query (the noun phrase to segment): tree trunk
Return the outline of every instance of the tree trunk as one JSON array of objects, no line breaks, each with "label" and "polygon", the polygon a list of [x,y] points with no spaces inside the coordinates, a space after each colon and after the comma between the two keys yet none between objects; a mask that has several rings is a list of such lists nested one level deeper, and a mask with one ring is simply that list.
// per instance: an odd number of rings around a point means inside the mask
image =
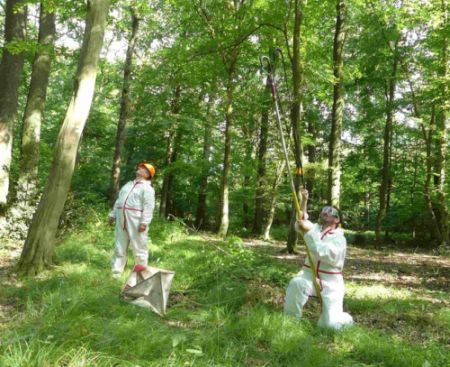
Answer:
[{"label": "tree trunk", "polygon": [[38,41],[38,50],[34,59],[28,96],[23,119],[23,126],[21,148],[20,168],[17,189],[17,201],[15,206],[18,211],[20,218],[15,217],[15,221],[27,221],[31,219],[31,211],[35,204],[37,192],[39,157],[40,152],[39,150],[41,127],[46,99],[46,96],[53,54],[53,47],[55,35],[55,16],[54,12],[48,12],[44,2],[42,2],[40,8],[39,32]]},{"label": "tree trunk", "polygon": [[449,216],[446,195],[446,165],[448,141],[448,101],[445,96],[448,96],[448,83],[444,82],[448,79],[448,31],[448,3],[446,0],[441,0],[442,22],[442,43],[440,63],[440,76],[442,80],[441,94],[445,98],[441,99],[436,118],[436,133],[437,137],[436,141],[435,162],[435,174],[436,180],[435,184],[436,198],[436,212],[439,213],[439,226],[441,237],[439,243],[440,248],[447,251],[450,245],[449,234]]},{"label": "tree trunk", "polygon": [[24,61],[24,53],[12,54],[7,47],[12,41],[20,42],[25,39],[27,12],[26,6],[21,6],[24,1],[18,0],[7,0],[5,10],[4,46],[0,66],[0,173],[0,221],[3,216],[6,208],[9,186],[9,177],[12,154],[13,131],[14,123],[16,118],[18,101],[18,92]]},{"label": "tree trunk", "polygon": [[131,32],[130,32],[124,68],[124,72],[122,90],[120,112],[117,128],[117,132],[115,145],[115,149],[112,168],[110,199],[111,203],[115,201],[119,190],[120,182],[120,174],[122,159],[122,155],[125,139],[125,130],[130,107],[130,103],[129,92],[133,66],[132,62],[136,43],[139,24],[139,18],[135,15],[135,10],[131,7]]},{"label": "tree trunk", "polygon": [[284,159],[279,162],[277,166],[275,179],[273,181],[271,189],[270,200],[270,206],[268,215],[267,220],[265,225],[263,239],[266,241],[270,240],[270,231],[273,221],[275,215],[277,198],[277,192],[283,178],[283,174],[285,167],[285,161]]},{"label": "tree trunk", "polygon": [[229,223],[229,179],[230,165],[231,143],[231,135],[233,123],[233,113],[232,109],[233,99],[233,88],[234,62],[233,65],[228,71],[228,78],[226,88],[226,99],[225,120],[226,124],[225,131],[225,140],[224,155],[222,177],[220,207],[220,225],[218,231],[218,235],[223,238],[227,235]]},{"label": "tree trunk", "polygon": [[196,214],[196,218],[195,225],[198,229],[207,227],[206,208],[206,203],[208,183],[210,162],[211,157],[212,139],[212,120],[214,115],[211,112],[215,102],[216,97],[215,94],[215,89],[211,95],[208,102],[207,114],[205,120],[205,125],[203,145],[203,154],[202,171],[200,179],[199,188],[198,202]]},{"label": "tree trunk", "polygon": [[77,150],[86,121],[88,117],[94,93],[98,61],[103,42],[109,5],[109,0],[89,0],[87,4],[86,26],[75,81],[74,91],[62,126],[57,139],[51,171],[45,187],[44,192],[32,221],[19,263],[19,271],[31,275],[35,274],[52,264],[55,240],[59,220],[62,213],[69,189],[74,169]]},{"label": "tree trunk", "polygon": [[[181,137],[178,127],[174,124],[168,134],[166,160],[166,168],[168,171],[164,176],[161,193],[160,208],[160,216],[166,217],[170,214],[174,214],[171,202],[171,193],[173,180],[174,176],[171,170],[171,165],[176,161],[178,153],[179,144]],[[175,95],[171,105],[171,113],[174,117],[179,113],[181,108],[180,105],[181,87],[177,86],[175,90]]]},{"label": "tree trunk", "polygon": [[257,157],[257,173],[255,203],[255,210],[253,224],[253,229],[252,231],[254,235],[260,235],[262,230],[264,215],[264,208],[266,193],[266,161],[267,145],[269,125],[269,113],[271,109],[271,95],[270,97],[271,86],[268,77],[267,79],[266,86],[264,92],[264,100],[261,115],[261,121],[259,137],[259,143]]},{"label": "tree trunk", "polygon": [[432,135],[435,130],[435,108],[433,104],[432,111],[430,121],[430,127],[428,132],[425,136],[426,148],[426,173],[424,187],[424,199],[427,210],[431,220],[431,229],[434,237],[439,243],[442,238],[441,230],[437,220],[433,203],[431,186],[433,175],[433,161],[434,157],[432,155]]},{"label": "tree trunk", "polygon": [[388,85],[386,89],[386,119],[384,133],[383,167],[381,173],[382,179],[379,191],[379,208],[376,220],[375,235],[377,244],[380,245],[382,240],[381,235],[383,223],[386,214],[388,189],[391,178],[391,152],[392,136],[394,120],[394,102],[396,86],[398,60],[398,38],[395,43],[393,66],[391,76],[388,81]]},{"label": "tree trunk", "polygon": [[333,90],[333,102],[331,130],[329,144],[329,154],[328,161],[329,165],[328,178],[328,202],[335,207],[340,207],[341,173],[341,166],[342,146],[341,137],[343,121],[344,96],[343,85],[343,69],[344,65],[343,58],[343,52],[345,37],[344,25],[345,19],[345,0],[337,0],[336,7],[336,20],[333,51],[333,73],[334,77]]},{"label": "tree trunk", "polygon": [[[301,37],[302,9],[303,0],[295,0],[295,12],[293,38],[293,53],[291,62],[293,78],[293,100],[291,108],[291,121],[294,140],[294,153],[296,164],[295,188],[298,193],[301,181],[302,154],[301,133],[302,105],[303,93],[300,91],[303,84],[304,72],[301,61],[300,49]],[[293,205],[287,243],[287,251],[292,254],[297,241],[297,233],[295,230],[294,226],[296,219],[296,213]]]}]

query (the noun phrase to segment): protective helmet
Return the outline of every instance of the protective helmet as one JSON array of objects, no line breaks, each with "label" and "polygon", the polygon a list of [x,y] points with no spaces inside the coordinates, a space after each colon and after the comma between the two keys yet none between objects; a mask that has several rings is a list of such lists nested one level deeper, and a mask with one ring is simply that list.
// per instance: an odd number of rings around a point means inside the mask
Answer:
[{"label": "protective helmet", "polygon": [[138,166],[139,167],[145,168],[148,172],[150,176],[149,179],[152,179],[155,173],[155,169],[154,166],[149,163],[139,163]]}]

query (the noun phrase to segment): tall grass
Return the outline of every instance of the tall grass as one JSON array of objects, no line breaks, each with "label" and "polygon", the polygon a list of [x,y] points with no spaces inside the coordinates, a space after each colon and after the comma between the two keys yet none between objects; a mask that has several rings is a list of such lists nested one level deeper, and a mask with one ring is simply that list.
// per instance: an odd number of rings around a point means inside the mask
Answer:
[{"label": "tall grass", "polygon": [[[317,305],[310,305],[302,321],[283,316],[281,303],[287,281],[298,270],[296,265],[282,262],[248,248],[235,236],[225,241],[197,236],[188,236],[181,225],[157,220],[152,225],[151,264],[176,271],[167,316],[160,317],[144,309],[122,302],[119,293],[123,280],[111,279],[109,270],[113,238],[112,230],[97,221],[90,222],[81,230],[67,234],[57,249],[57,266],[39,276],[19,281],[4,282],[0,301],[13,307],[7,322],[0,326],[0,367],[37,366],[326,366],[392,366],[399,367],[450,366],[448,344],[450,312],[448,308],[431,304],[420,298],[421,290],[400,291],[381,285],[375,287],[362,283],[350,283],[346,306],[355,317],[357,325],[337,333],[316,327]],[[403,323],[403,329],[430,334],[415,339],[395,331],[396,322]],[[449,301],[450,297],[441,293],[436,295]],[[380,317],[370,324],[371,316]],[[425,311],[430,309],[434,311],[430,316]],[[379,321],[385,317],[389,322]]]}]

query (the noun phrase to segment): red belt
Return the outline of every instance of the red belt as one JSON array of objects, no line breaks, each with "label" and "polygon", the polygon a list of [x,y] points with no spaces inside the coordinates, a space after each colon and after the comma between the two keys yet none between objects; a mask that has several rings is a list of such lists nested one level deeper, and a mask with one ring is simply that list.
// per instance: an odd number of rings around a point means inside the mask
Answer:
[{"label": "red belt", "polygon": [[117,209],[120,209],[129,210],[142,212],[144,210],[135,208],[123,207],[117,207]]},{"label": "red belt", "polygon": [[[317,269],[317,272],[324,273],[324,274],[337,275],[342,275],[342,272],[331,272],[319,269]],[[306,264],[302,265],[307,268],[310,268],[310,266]]]}]

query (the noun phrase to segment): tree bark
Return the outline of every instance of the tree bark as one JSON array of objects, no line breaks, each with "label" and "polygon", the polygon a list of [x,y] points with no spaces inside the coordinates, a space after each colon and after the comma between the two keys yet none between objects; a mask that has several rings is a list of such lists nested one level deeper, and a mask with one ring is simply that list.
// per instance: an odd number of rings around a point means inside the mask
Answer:
[{"label": "tree bark", "polygon": [[24,61],[24,52],[14,54],[9,51],[8,46],[14,41],[19,42],[25,39],[27,12],[26,6],[21,6],[24,1],[18,0],[7,0],[5,13],[4,44],[0,68],[0,175],[0,217],[3,216],[8,200],[10,165],[11,166],[13,134],[14,122],[16,118],[18,102],[18,92]]},{"label": "tree bark", "polygon": [[329,142],[328,173],[328,202],[335,207],[340,207],[341,173],[341,167],[342,145],[341,138],[343,122],[344,95],[343,86],[343,69],[344,65],[343,58],[343,52],[345,37],[345,32],[344,28],[345,20],[345,0],[337,0],[336,5],[336,20],[333,50],[333,73],[334,77],[333,88],[333,101],[331,130]]},{"label": "tree bark", "polygon": [[135,15],[135,10],[131,8],[131,30],[129,37],[124,68],[123,84],[122,87],[121,102],[119,118],[117,126],[117,131],[112,169],[111,182],[110,201],[113,203],[116,199],[119,190],[120,182],[120,174],[122,159],[122,153],[125,141],[125,132],[130,106],[130,99],[129,94],[133,65],[133,57],[136,43],[139,24],[139,18]]},{"label": "tree bark", "polygon": [[439,240],[439,248],[447,251],[450,245],[449,234],[449,217],[446,193],[446,165],[448,141],[448,101],[446,97],[448,96],[448,83],[444,82],[448,79],[448,4],[447,0],[441,0],[442,22],[442,43],[440,59],[440,76],[442,80],[441,94],[443,97],[440,102],[437,113],[436,120],[436,138],[435,163],[435,176],[436,180],[435,184],[436,198],[436,211],[439,215],[439,226],[441,237]]},{"label": "tree bark", "polygon": [[45,2],[41,2],[40,13],[38,43],[38,50],[34,59],[28,96],[23,119],[23,126],[21,148],[20,171],[17,188],[17,207],[29,207],[33,206],[36,199],[39,159],[40,150],[39,150],[41,127],[45,106],[47,90],[53,55],[53,47],[55,36],[55,16],[54,12],[48,12],[46,8]]},{"label": "tree bark", "polygon": [[[160,206],[160,216],[166,217],[170,214],[174,214],[171,202],[171,193],[174,176],[171,170],[171,165],[176,161],[178,153],[180,139],[182,138],[178,127],[174,124],[168,134],[167,141],[166,164],[166,168],[168,171],[164,176],[161,193]],[[176,116],[181,111],[180,103],[181,91],[181,87],[177,86],[175,89],[175,95],[171,105],[171,112],[172,116]]]},{"label": "tree bark", "polygon": [[256,186],[255,205],[255,209],[252,234],[257,235],[261,234],[265,212],[264,208],[266,199],[267,184],[266,179],[266,161],[267,145],[269,125],[269,113],[271,110],[271,95],[270,97],[271,86],[268,77],[264,92],[264,100],[262,108],[258,150],[257,157],[257,175]]},{"label": "tree bark", "polygon": [[212,142],[212,116],[211,111],[214,105],[216,97],[214,89],[208,102],[207,114],[205,120],[205,126],[203,144],[203,154],[202,171],[200,179],[198,201],[195,225],[198,229],[202,229],[207,226],[206,209],[206,203],[208,183],[211,154]]},{"label": "tree bark", "polygon": [[384,133],[383,165],[381,172],[382,179],[380,184],[379,195],[379,208],[376,220],[375,235],[377,244],[381,244],[382,240],[381,235],[383,223],[386,214],[387,202],[387,196],[389,185],[391,178],[391,149],[394,118],[394,104],[397,76],[397,69],[399,60],[398,53],[398,40],[397,38],[393,56],[393,65],[391,75],[387,83],[386,94],[386,119]]},{"label": "tree bark", "polygon": [[282,182],[284,169],[286,164],[284,159],[282,159],[277,166],[275,179],[273,180],[271,190],[269,211],[265,225],[263,239],[266,241],[270,240],[270,231],[274,218],[276,209],[276,205],[278,197],[277,194],[278,188]]},{"label": "tree bark", "polygon": [[94,93],[97,70],[100,52],[102,47],[109,5],[109,0],[89,0],[87,4],[86,26],[75,80],[74,91],[69,104],[64,121],[57,139],[51,171],[43,194],[31,224],[18,266],[20,272],[32,275],[37,273],[52,264],[56,234],[59,220],[62,213],[69,189],[74,169],[77,151],[81,135],[88,117]]},{"label": "tree bark", "polygon": [[[296,164],[295,187],[297,192],[299,191],[301,180],[301,166],[303,151],[301,141],[301,131],[302,109],[303,95],[301,88],[303,84],[304,72],[301,60],[300,48],[301,40],[302,7],[303,3],[302,0],[295,0],[295,8],[293,38],[293,49],[291,62],[293,78],[293,99],[291,109],[291,121],[294,140],[294,153]],[[287,250],[289,253],[293,253],[298,237],[294,226],[296,219],[295,207],[293,205],[287,243]]]},{"label": "tree bark", "polygon": [[234,61],[232,67],[228,69],[228,78],[226,88],[226,99],[225,120],[226,124],[225,131],[225,140],[224,155],[222,176],[221,189],[221,197],[220,202],[221,206],[220,219],[220,223],[218,231],[218,235],[223,238],[227,235],[229,223],[229,178],[230,166],[231,144],[231,134],[233,123],[233,111],[232,107],[233,101],[233,91]]}]

